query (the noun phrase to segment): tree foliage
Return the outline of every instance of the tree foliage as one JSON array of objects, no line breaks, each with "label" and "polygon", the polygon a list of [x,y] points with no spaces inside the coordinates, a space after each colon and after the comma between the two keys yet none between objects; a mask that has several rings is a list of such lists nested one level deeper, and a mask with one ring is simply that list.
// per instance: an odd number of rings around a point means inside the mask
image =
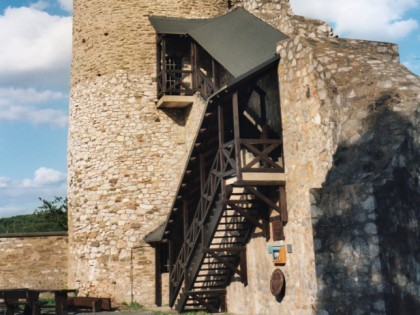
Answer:
[{"label": "tree foliage", "polygon": [[51,232],[62,231],[67,231],[67,198],[59,197],[55,197],[54,200],[50,201],[40,198],[38,199],[43,203],[34,212],[33,214],[15,216],[8,218],[0,218],[0,234],[15,233]]},{"label": "tree foliage", "polygon": [[40,216],[44,216],[48,221],[57,226],[62,230],[68,230],[67,223],[67,198],[59,197],[55,197],[54,201],[50,201],[40,198],[39,199],[43,204],[35,210],[34,214]]}]

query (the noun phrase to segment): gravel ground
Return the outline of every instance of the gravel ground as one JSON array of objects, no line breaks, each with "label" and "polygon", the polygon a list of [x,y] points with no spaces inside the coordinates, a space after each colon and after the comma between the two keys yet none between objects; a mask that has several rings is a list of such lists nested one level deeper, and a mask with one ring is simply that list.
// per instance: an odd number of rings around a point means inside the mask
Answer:
[{"label": "gravel ground", "polygon": [[[97,312],[96,315],[161,315],[172,314],[170,313],[164,313],[157,311],[150,311],[146,310],[144,311],[123,311],[103,312]],[[69,315],[90,315],[94,314],[92,312],[82,313],[78,312],[74,313],[70,313],[69,311]]]},{"label": "gravel ground", "polygon": [[[90,311],[70,311],[69,310],[68,315],[94,315],[92,314],[99,315],[172,315],[177,314],[177,312],[169,310],[154,310],[156,311],[150,310],[116,310],[114,311],[102,311],[94,313]],[[56,311],[52,310],[41,310],[41,314],[44,315],[54,315]],[[22,313],[14,313],[17,315],[23,315],[23,311]],[[3,313],[1,309],[0,310],[0,314]]]},{"label": "gravel ground", "polygon": [[[154,310],[156,311],[150,310],[114,310],[116,311],[108,312],[96,312],[95,315],[171,315],[178,314],[177,312],[169,310]],[[67,315],[93,315],[93,313],[88,311],[87,312],[81,311],[77,311],[79,312],[69,312],[69,314]],[[44,314],[47,315],[47,313]]]}]

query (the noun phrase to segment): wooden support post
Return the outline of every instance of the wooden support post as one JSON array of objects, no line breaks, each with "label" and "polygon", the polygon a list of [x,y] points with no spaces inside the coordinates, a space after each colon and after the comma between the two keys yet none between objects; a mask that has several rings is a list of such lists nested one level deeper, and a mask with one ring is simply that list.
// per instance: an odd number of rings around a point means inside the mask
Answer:
[{"label": "wooden support post", "polygon": [[241,276],[241,280],[245,287],[246,286],[248,285],[247,270],[247,263],[246,250],[240,252],[240,262]]},{"label": "wooden support post", "polygon": [[168,302],[170,306],[172,306],[171,301],[173,300],[172,293],[172,289],[173,285],[171,282],[172,273],[173,265],[173,254],[174,256],[173,249],[173,243],[170,239],[168,242],[168,263],[169,281],[169,289],[170,287],[169,294],[169,298]]},{"label": "wooden support post", "polygon": [[196,41],[191,41],[191,63],[192,79],[191,77],[192,83],[192,89],[195,93],[196,92],[198,88],[197,75],[197,46],[195,42]]},{"label": "wooden support post", "polygon": [[[260,94],[259,92],[260,98],[261,118],[262,127],[262,131],[261,138],[265,140],[268,139],[268,134],[267,115],[265,98],[266,94],[262,89]],[[269,167],[268,166],[267,162],[263,160],[260,161],[261,165],[265,168]],[[265,151],[267,147],[267,144],[263,144],[261,152]]]},{"label": "wooden support post", "polygon": [[183,200],[183,233],[184,239],[186,239],[188,234],[189,226],[189,215],[188,206],[188,202],[187,200]]},{"label": "wooden support post", "polygon": [[214,91],[217,91],[219,87],[219,69],[218,65],[214,59],[213,57],[212,59],[212,74],[213,80],[212,80],[214,87]]},{"label": "wooden support post", "polygon": [[267,242],[268,240],[269,242],[270,236],[270,228],[269,219],[264,218],[263,221],[263,226],[264,226],[263,230],[263,234]]},{"label": "wooden support post", "polygon": [[[218,136],[219,144],[220,166],[220,170],[222,173],[225,169],[225,160],[223,152],[224,142],[225,142],[224,131],[224,108],[220,105],[218,105]],[[227,196],[226,195],[226,188],[225,181],[222,177],[221,183],[221,187],[222,195],[223,200],[226,200]]]},{"label": "wooden support post", "polygon": [[162,275],[161,271],[162,263],[160,257],[161,259],[161,246],[163,245],[157,244],[155,250],[155,304],[158,306],[162,306]]},{"label": "wooden support post", "polygon": [[156,73],[158,74],[157,81],[157,92],[158,98],[163,92],[163,81],[162,56],[162,47],[161,49],[162,41],[163,36],[158,34],[156,37],[157,37],[157,41],[156,60],[157,60],[156,67]]},{"label": "wooden support post", "polygon": [[241,163],[240,150],[241,152],[240,143],[240,131],[239,114],[238,93],[239,92],[235,92],[232,97],[233,118],[234,132],[235,154],[237,173],[237,179],[238,181],[242,180]]},{"label": "wooden support post", "polygon": [[160,55],[161,61],[162,80],[162,93],[165,94],[166,92],[167,79],[166,58],[166,39],[164,35],[162,35],[161,40],[161,57]]},{"label": "wooden support post", "polygon": [[206,157],[204,153],[200,153],[200,161],[199,159],[200,167],[200,188],[201,192],[200,195],[203,194],[205,187],[206,180],[205,167],[205,157]]},{"label": "wooden support post", "polygon": [[288,220],[288,213],[287,206],[286,193],[285,186],[281,186],[279,187],[280,201],[280,211],[281,219],[283,222],[287,222]]}]

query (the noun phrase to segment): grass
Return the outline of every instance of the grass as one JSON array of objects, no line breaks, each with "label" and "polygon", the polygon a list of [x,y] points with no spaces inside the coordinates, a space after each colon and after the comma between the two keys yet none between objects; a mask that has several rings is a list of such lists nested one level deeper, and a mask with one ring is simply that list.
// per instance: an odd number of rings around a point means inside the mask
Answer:
[{"label": "grass", "polygon": [[122,309],[125,310],[135,311],[139,310],[143,310],[146,308],[139,303],[135,301],[134,301],[130,303],[123,303],[122,305]]},{"label": "grass", "polygon": [[55,299],[53,298],[40,298],[39,301],[45,305],[55,305]]}]

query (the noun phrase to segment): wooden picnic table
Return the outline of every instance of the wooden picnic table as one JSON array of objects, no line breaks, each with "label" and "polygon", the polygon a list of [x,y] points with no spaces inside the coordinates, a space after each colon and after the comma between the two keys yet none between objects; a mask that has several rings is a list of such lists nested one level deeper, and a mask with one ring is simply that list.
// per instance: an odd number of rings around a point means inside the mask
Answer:
[{"label": "wooden picnic table", "polygon": [[1,303],[6,307],[5,315],[13,315],[19,306],[23,305],[25,307],[24,314],[27,315],[39,315],[40,313],[39,297],[39,293],[33,292],[26,288],[16,288],[14,289],[0,289],[0,298],[5,302]]},{"label": "wooden picnic table", "polygon": [[36,290],[31,290],[37,292],[39,293],[37,294],[44,293],[52,293],[54,294],[55,304],[56,315],[67,315],[68,311],[68,294],[71,293],[76,293],[77,290],[73,289],[38,289]]},{"label": "wooden picnic table", "polygon": [[38,289],[18,288],[16,289],[0,289],[0,299],[3,299],[6,307],[5,315],[13,315],[15,311],[19,305],[24,305],[25,309],[24,314],[31,315],[40,315],[40,308],[41,304],[39,298],[40,293],[54,293],[56,315],[67,315],[68,311],[68,293],[74,293],[77,291],[73,289]]}]

